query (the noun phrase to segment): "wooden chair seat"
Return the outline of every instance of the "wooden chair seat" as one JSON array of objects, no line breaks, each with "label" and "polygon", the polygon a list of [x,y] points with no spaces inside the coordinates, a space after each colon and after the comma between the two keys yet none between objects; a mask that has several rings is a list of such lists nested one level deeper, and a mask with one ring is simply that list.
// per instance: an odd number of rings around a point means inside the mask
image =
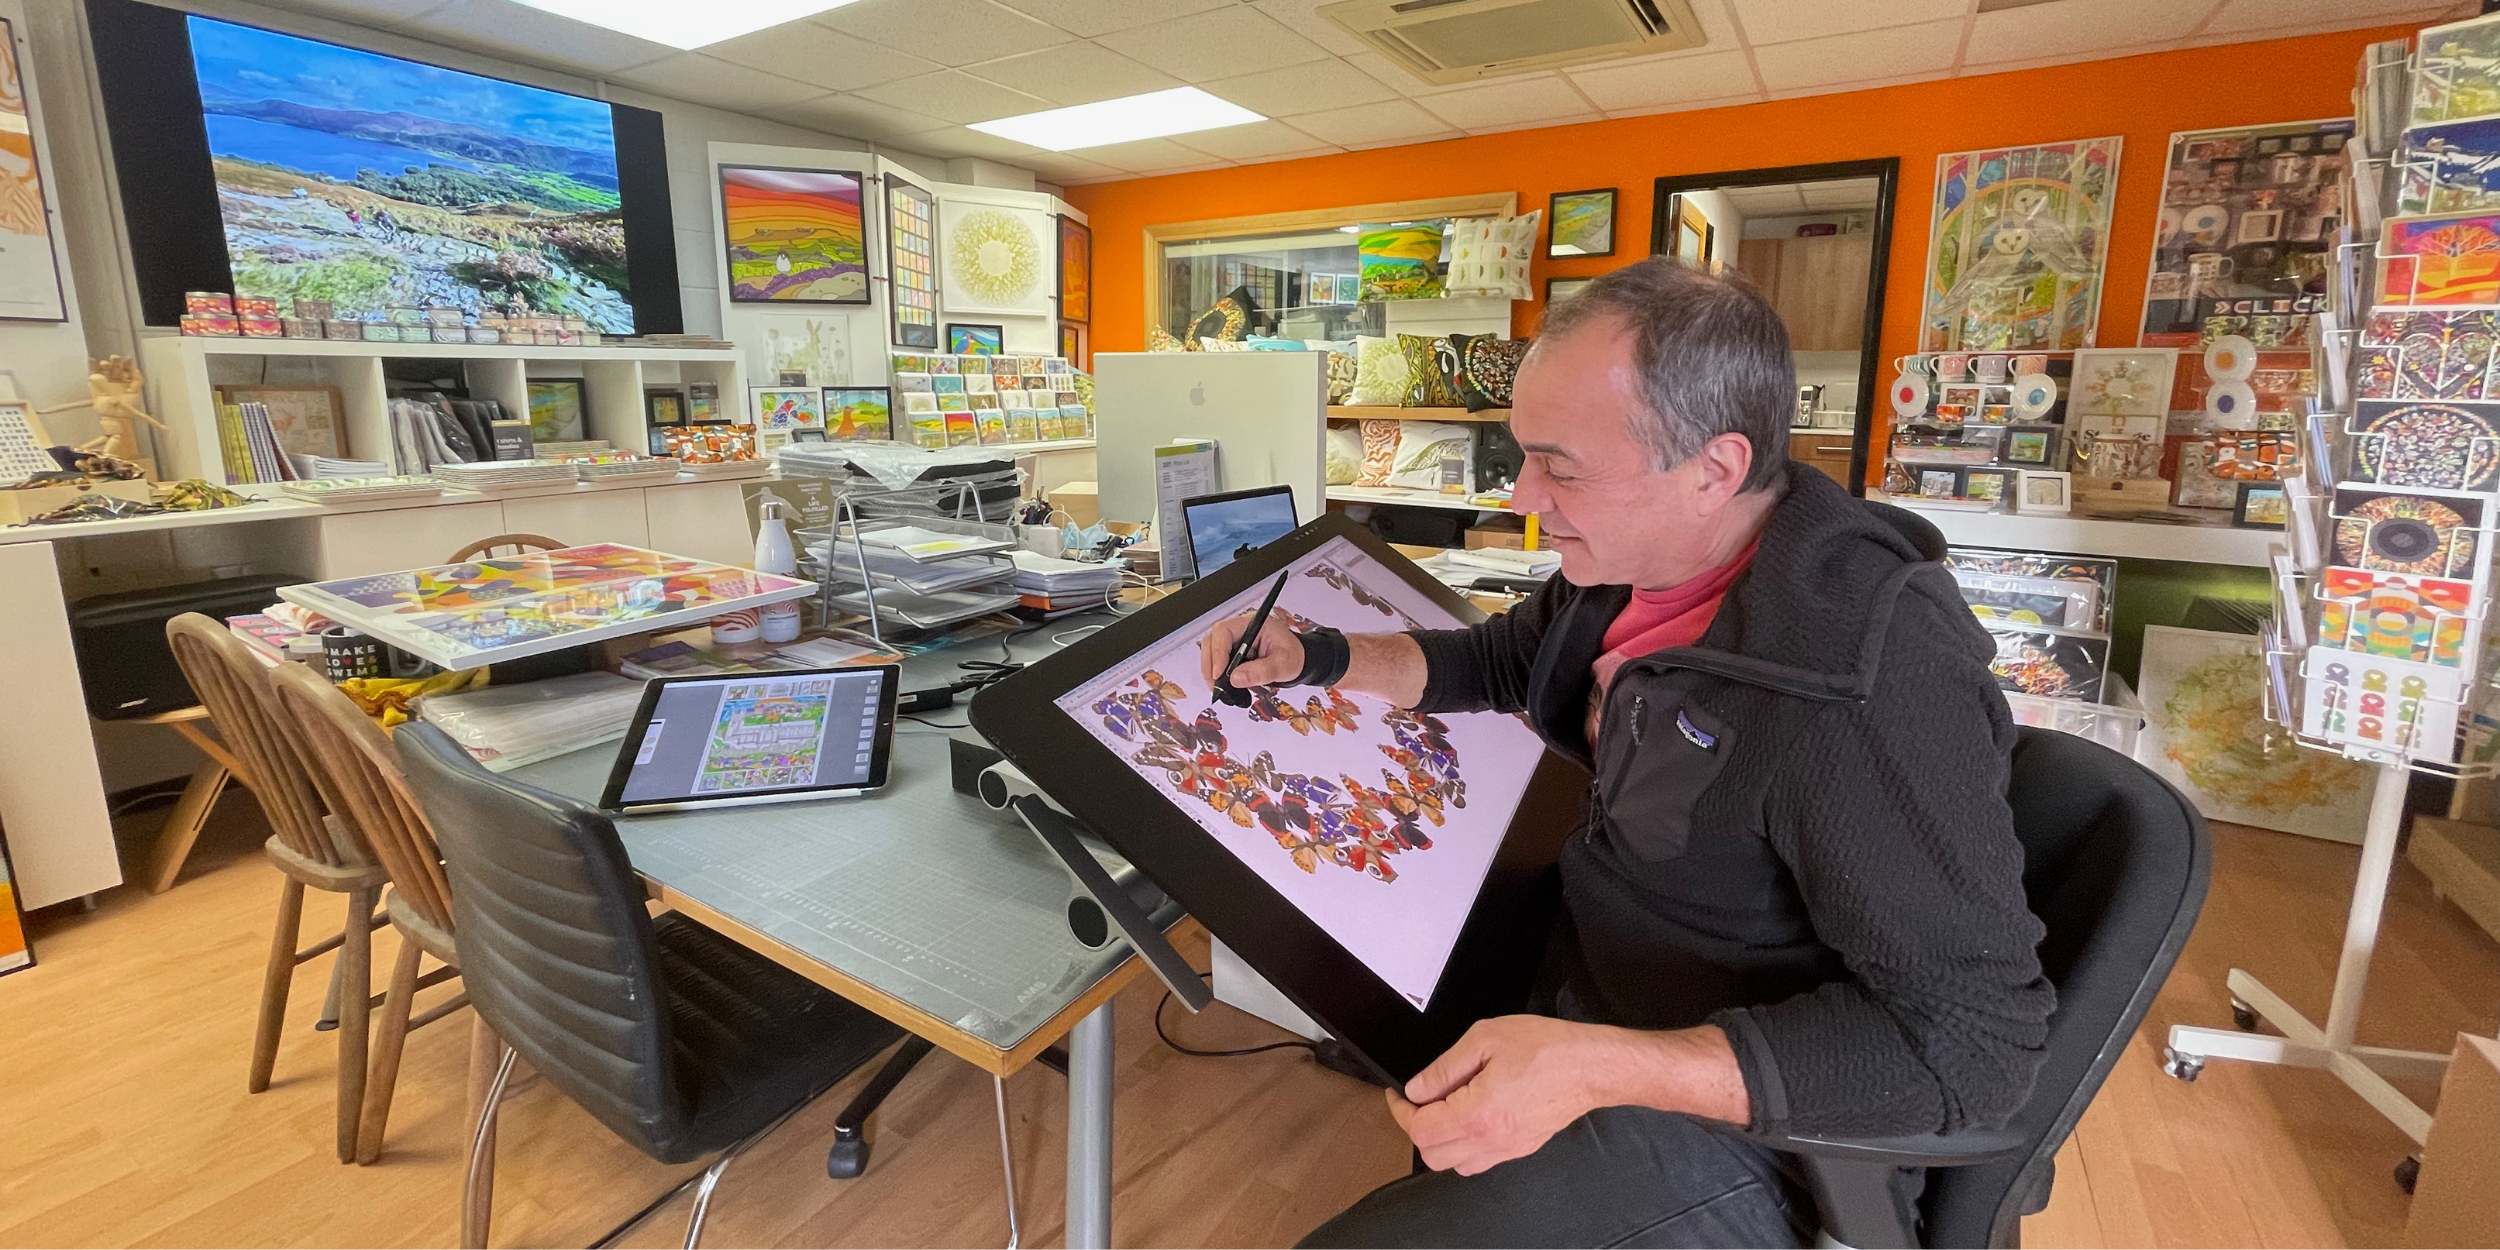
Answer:
[{"label": "wooden chair seat", "polygon": [[304,855],[274,835],[264,843],[264,852],[282,872],[310,887],[341,893],[361,889],[378,889],[389,882],[389,874],[378,864],[344,865],[322,863]]}]

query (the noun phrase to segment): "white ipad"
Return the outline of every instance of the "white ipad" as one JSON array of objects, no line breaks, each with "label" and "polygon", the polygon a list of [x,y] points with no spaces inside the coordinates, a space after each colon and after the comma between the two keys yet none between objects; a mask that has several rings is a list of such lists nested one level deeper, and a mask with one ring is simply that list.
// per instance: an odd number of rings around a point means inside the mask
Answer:
[{"label": "white ipad", "polygon": [[860,794],[882,788],[887,778],[897,700],[898,667],[885,665],[654,680],[648,683],[608,781],[600,806],[618,812],[793,801]]}]

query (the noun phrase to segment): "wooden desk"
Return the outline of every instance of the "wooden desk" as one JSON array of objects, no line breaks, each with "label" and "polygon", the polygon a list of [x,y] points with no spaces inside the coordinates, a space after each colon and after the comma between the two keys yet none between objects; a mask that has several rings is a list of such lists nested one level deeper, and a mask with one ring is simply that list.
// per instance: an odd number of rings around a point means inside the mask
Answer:
[{"label": "wooden desk", "polygon": [[[619,836],[654,897],[989,1073],[1011,1076],[1064,1038],[1069,1049],[1068,1245],[1102,1247],[1110,1241],[1112,998],[1147,971],[1124,943],[1096,952],[1077,944],[1064,918],[1070,875],[1018,821],[951,790],[948,733],[905,721],[899,729],[890,787],[865,798],[649,814],[618,819]],[[515,770],[518,780],[595,803],[618,749],[612,742]],[[914,657],[902,666],[905,690],[956,677],[958,660],[998,658],[994,639]],[[1045,632],[1018,643],[1017,658],[1034,659],[1050,648]]]}]

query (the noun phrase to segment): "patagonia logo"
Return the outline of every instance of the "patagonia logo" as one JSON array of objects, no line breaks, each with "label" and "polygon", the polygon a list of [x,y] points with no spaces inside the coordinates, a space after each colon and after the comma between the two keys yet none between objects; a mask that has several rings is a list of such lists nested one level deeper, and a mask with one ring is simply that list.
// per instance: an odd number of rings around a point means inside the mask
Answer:
[{"label": "patagonia logo", "polygon": [[1679,732],[1687,741],[1704,750],[1712,750],[1716,747],[1717,738],[1697,727],[1684,711],[1679,710],[1676,719],[1676,726]]}]

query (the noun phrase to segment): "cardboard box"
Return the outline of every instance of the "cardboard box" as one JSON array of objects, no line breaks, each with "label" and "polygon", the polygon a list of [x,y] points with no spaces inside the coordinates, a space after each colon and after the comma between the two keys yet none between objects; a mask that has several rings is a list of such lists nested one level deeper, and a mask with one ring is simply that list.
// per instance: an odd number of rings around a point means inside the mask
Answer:
[{"label": "cardboard box", "polygon": [[2163,478],[2130,479],[2089,477],[2078,475],[2071,479],[2071,503],[2078,510],[2112,509],[2122,511],[2167,508],[2170,504],[2173,483]]},{"label": "cardboard box", "polygon": [[2491,1148],[2500,1137],[2500,1040],[2461,1033],[2458,1038],[2425,1149],[2406,1228],[2405,1244],[2414,1247],[2500,1246],[2500,1203],[2492,1199],[2500,1189],[2500,1153]]},{"label": "cardboard box", "polygon": [[1094,480],[1066,482],[1051,491],[1048,498],[1053,507],[1066,512],[1080,529],[1090,527],[1100,519],[1099,486]]},{"label": "cardboard box", "polygon": [[1467,530],[1464,535],[1464,549],[1472,550],[1490,548],[1503,548],[1515,550],[1525,550],[1525,534],[1523,528],[1479,526]]},{"label": "cardboard box", "polygon": [[53,485],[0,491],[0,525],[14,525],[69,504],[84,494],[95,493],[137,502],[150,502],[153,498],[153,484],[145,480],[106,480],[89,482],[83,485]]}]

